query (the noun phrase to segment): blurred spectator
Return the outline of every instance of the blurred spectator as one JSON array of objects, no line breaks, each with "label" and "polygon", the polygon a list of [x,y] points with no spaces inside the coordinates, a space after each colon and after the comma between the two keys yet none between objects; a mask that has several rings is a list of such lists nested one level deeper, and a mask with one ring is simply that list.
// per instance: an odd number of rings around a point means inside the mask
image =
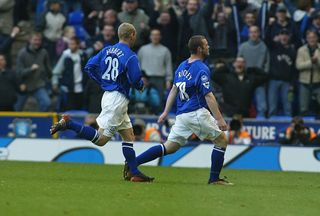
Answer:
[{"label": "blurred spectator", "polygon": [[59,0],[48,0],[48,11],[46,11],[42,16],[39,25],[35,28],[39,31],[43,32],[44,40],[43,46],[45,47],[49,54],[51,61],[53,65],[55,64],[57,60],[56,49],[56,42],[61,38],[63,31],[63,27],[65,26],[66,22],[66,18],[61,11],[61,1]]},{"label": "blurred spectator", "polygon": [[31,35],[29,42],[26,47],[22,48],[19,52],[17,60],[17,71],[18,77],[23,81],[19,88],[21,93],[18,95],[18,99],[14,109],[17,111],[22,111],[23,108],[26,101],[30,95],[34,96],[38,102],[40,111],[47,111],[50,104],[50,99],[47,91],[45,87],[46,83],[51,75],[51,69],[50,58],[46,50],[41,47],[42,43],[42,37],[41,33],[35,32]]},{"label": "blurred spectator", "polygon": [[[269,73],[269,54],[268,49],[265,44],[260,38],[260,32],[258,26],[250,26],[250,37],[249,41],[242,43],[240,47],[239,46],[238,56],[242,56],[245,59],[247,67],[256,67],[262,69],[265,73]],[[256,105],[257,113],[257,117],[264,118],[266,114],[267,108],[266,87],[264,84],[256,88],[255,93]]]},{"label": "blurred spectator", "polygon": [[139,141],[154,142],[161,142],[161,135],[158,129],[152,127],[147,129],[146,128],[146,124],[144,120],[139,118],[135,118],[133,122],[133,129],[135,136],[135,141]]},{"label": "blurred spectator", "polygon": [[296,28],[294,24],[287,16],[287,11],[285,7],[281,6],[278,6],[276,14],[276,18],[270,18],[269,25],[267,28],[266,37],[267,43],[275,42],[279,42],[279,33],[284,29],[289,32],[292,43],[297,47],[301,46],[300,45],[300,42],[298,34]]},{"label": "blurred spectator", "polygon": [[238,47],[240,43],[248,40],[249,30],[249,29],[252,25],[256,25],[257,7],[245,0],[231,0],[230,3],[231,3],[232,15],[232,19],[236,30]]},{"label": "blurred spectator", "polygon": [[88,79],[88,80],[85,87],[84,96],[84,103],[86,110],[90,113],[100,113],[101,111],[101,100],[104,92],[101,88],[94,80],[90,79]]},{"label": "blurred spectator", "polygon": [[82,3],[82,11],[84,15],[83,27],[84,27],[86,31],[90,36],[90,37],[94,36],[99,33],[99,11],[103,10],[102,9],[101,4],[101,0],[83,0]]},{"label": "blurred spectator", "polygon": [[305,127],[303,119],[297,116],[293,118],[291,123],[289,127],[286,129],[284,137],[280,138],[280,143],[284,144],[303,145],[318,144],[320,143],[314,143],[317,137],[316,133],[311,130],[306,125]]},{"label": "blurred spectator", "polygon": [[56,54],[57,56],[61,56],[63,52],[63,51],[67,49],[71,38],[75,37],[75,30],[73,26],[66,26],[64,29],[63,35],[62,38],[59,39],[56,44]]},{"label": "blurred spectator", "polygon": [[[83,41],[87,40],[90,36],[84,27],[84,23],[85,17],[83,12],[81,11],[74,11],[68,14],[68,25],[70,25],[74,27],[75,28],[76,36],[82,41]],[[99,33],[98,21],[97,19],[97,24],[94,26],[97,30]]]},{"label": "blurred spectator", "polygon": [[66,99],[65,108],[67,110],[79,110],[83,108],[84,96],[84,87],[87,80],[86,74],[85,74],[83,69],[87,61],[87,57],[84,52],[80,48],[80,39],[74,36],[70,41],[69,45],[69,49],[65,50],[59,60],[53,71],[52,82],[52,88],[56,93],[59,89],[60,85],[62,93],[67,95]]},{"label": "blurred spectator", "polygon": [[1,33],[9,35],[12,30],[13,24],[13,12],[15,1],[13,0],[1,0],[0,3],[0,29]]},{"label": "blurred spectator", "polygon": [[96,36],[87,43],[87,46],[86,53],[90,56],[97,53],[105,47],[108,46],[113,45],[116,41],[115,35],[116,35],[114,28],[112,25],[105,25],[101,33],[102,34],[100,34]]},{"label": "blurred spectator", "polygon": [[181,16],[184,12],[185,11],[187,6],[188,0],[177,0],[176,3],[173,8],[174,8],[175,12],[178,17],[182,17]]},{"label": "blurred spectator", "polygon": [[317,32],[318,36],[319,39],[320,33],[320,10],[317,10],[313,12],[311,16],[311,18],[312,22],[308,30],[312,31]]},{"label": "blurred spectator", "polygon": [[14,72],[7,68],[6,61],[6,57],[2,54],[0,54],[0,111],[13,111],[14,109],[14,105],[16,101],[16,96],[18,88],[18,81],[14,73]]},{"label": "blurred spectator", "polygon": [[137,114],[157,114],[161,111],[161,107],[160,106],[161,102],[158,90],[149,81],[150,78],[144,73],[142,76],[142,80],[144,81],[145,88],[143,92],[133,89],[130,90],[130,102],[133,104],[131,108],[135,109],[130,111],[133,112]]},{"label": "blurred spectator", "polygon": [[121,9],[122,4],[123,0],[99,0],[100,3],[102,8],[102,11],[106,11],[107,10],[112,9],[116,11],[120,11]]},{"label": "blurred spectator", "polygon": [[136,37],[137,37],[135,45],[134,50],[136,50],[141,46],[143,45],[146,39],[145,39],[149,29],[148,22],[149,24],[149,18],[144,12],[144,11],[138,8],[139,4],[138,5],[138,0],[125,0],[125,11],[120,12],[118,15],[119,20],[122,22],[127,22],[133,24],[136,29],[136,33],[137,31]]},{"label": "blurred spectator", "polygon": [[19,33],[20,32],[20,28],[18,27],[13,27],[13,28],[10,35],[5,35],[7,34],[0,33],[0,54],[4,54],[7,60],[8,66],[11,66],[11,60],[10,55],[12,44],[14,41],[16,37]]},{"label": "blurred spectator", "polygon": [[268,100],[269,108],[268,112],[269,116],[279,115],[278,100],[279,96],[280,96],[283,114],[287,116],[291,116],[292,112],[291,105],[292,99],[289,98],[289,93],[292,89],[294,84],[294,80],[296,77],[295,63],[296,55],[296,51],[294,47],[290,42],[290,33],[287,29],[282,29],[277,37],[279,42],[272,42],[269,47],[271,51],[270,54],[270,78],[268,92]]},{"label": "blurred spectator", "polygon": [[255,25],[256,23],[256,18],[254,13],[250,11],[249,11],[245,13],[244,19],[244,23],[241,29],[240,35],[241,39],[241,42],[244,42],[248,40],[249,38],[249,31],[250,27]]},{"label": "blurred spectator", "polygon": [[299,36],[300,39],[304,44],[305,40],[305,34],[310,24],[311,20],[311,15],[313,14],[314,10],[312,6],[312,0],[297,0],[296,4],[290,0],[283,0],[283,2],[288,9],[289,12],[299,31]]},{"label": "blurred spectator", "polygon": [[169,49],[173,57],[173,58],[174,63],[177,59],[177,46],[178,40],[179,24],[178,19],[174,10],[173,9],[172,5],[168,4],[167,7],[167,11],[160,11],[160,5],[156,3],[153,13],[151,14],[149,23],[151,28],[156,28],[160,30],[161,32],[162,37],[161,39],[161,43]]},{"label": "blurred spectator", "polygon": [[302,115],[306,115],[310,114],[310,103],[314,98],[318,107],[314,107],[317,112],[319,112],[320,96],[320,45],[318,42],[318,37],[317,33],[312,31],[308,31],[306,36],[307,44],[299,48],[297,55],[296,66],[299,71],[299,80],[300,86],[299,84],[300,114]]},{"label": "blurred spectator", "polygon": [[215,23],[214,24],[213,33],[214,49],[213,56],[216,58],[228,58],[235,57],[236,55],[237,46],[236,37],[236,33],[234,28],[232,24],[227,18],[225,13],[221,12],[217,14],[217,19]]},{"label": "blurred spectator", "polygon": [[144,141],[149,142],[160,142],[162,141],[161,136],[161,134],[159,130],[155,128],[151,127],[151,128],[146,129],[144,140]]},{"label": "blurred spectator", "polygon": [[188,0],[186,12],[185,10],[181,16],[179,39],[178,37],[179,43],[178,50],[179,62],[189,57],[189,51],[187,46],[189,38],[193,35],[197,35],[199,34],[205,36],[209,43],[210,47],[213,47],[213,45],[209,32],[211,32],[209,29],[209,25],[213,11],[213,1],[209,1],[201,7],[200,6],[199,0]]},{"label": "blurred spectator", "polygon": [[229,125],[229,131],[226,133],[229,145],[230,144],[237,144],[248,145],[252,144],[251,136],[250,135],[247,131],[243,129],[243,120],[241,115],[234,115]]},{"label": "blurred spectator", "polygon": [[149,77],[150,83],[154,85],[158,90],[160,95],[161,101],[162,101],[166,86],[168,86],[171,84],[173,75],[172,68],[172,61],[171,54],[168,48],[164,46],[160,43],[161,39],[161,32],[157,29],[152,29],[150,36],[151,43],[146,45],[142,46],[138,52],[138,56],[141,66],[142,70],[144,70]]},{"label": "blurred spectator", "polygon": [[[252,3],[251,3],[247,0],[235,0],[237,9],[239,12],[241,18],[244,19],[246,14],[248,13],[246,12],[254,12],[256,16],[258,12],[258,10],[257,6]],[[232,3],[232,0],[231,1]]]},{"label": "blurred spectator", "polygon": [[118,18],[117,13],[115,10],[111,9],[107,10],[103,13],[103,16],[101,24],[101,28],[102,30],[105,25],[109,25],[113,26],[115,30],[117,30],[120,24],[120,22]]},{"label": "blurred spectator", "polygon": [[66,16],[72,11],[82,10],[80,9],[82,8],[81,1],[83,0],[63,0],[62,3],[63,1],[63,6],[62,10],[65,16]]},{"label": "blurred spectator", "polygon": [[139,118],[135,118],[133,122],[133,129],[135,137],[135,141],[144,141],[145,132],[146,128],[146,124],[144,120]]},{"label": "blurred spectator", "polygon": [[254,91],[256,87],[267,81],[267,74],[263,72],[258,68],[246,68],[246,60],[242,57],[237,57],[233,65],[234,67],[231,69],[224,65],[217,66],[216,70],[213,74],[212,78],[222,89],[223,96],[224,102],[222,105],[223,111],[227,116],[232,116],[235,114],[240,114],[245,117],[249,117],[249,110],[251,103],[252,96],[254,95]]},{"label": "blurred spectator", "polygon": [[15,3],[14,8],[13,14],[14,22],[14,26],[18,25],[20,21],[29,21],[30,17],[29,12],[29,5],[30,1],[28,0],[14,0]]}]

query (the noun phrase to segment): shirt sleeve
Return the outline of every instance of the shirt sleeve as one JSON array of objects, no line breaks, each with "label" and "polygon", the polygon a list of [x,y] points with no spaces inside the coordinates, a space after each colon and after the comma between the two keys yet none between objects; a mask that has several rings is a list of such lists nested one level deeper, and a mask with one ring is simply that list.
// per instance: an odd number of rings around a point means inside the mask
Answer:
[{"label": "shirt sleeve", "polygon": [[100,67],[100,63],[103,57],[104,51],[106,49],[103,49],[96,55],[89,59],[85,67],[85,71],[89,76],[90,78],[94,80],[100,85],[101,83],[101,76]]},{"label": "shirt sleeve", "polygon": [[210,85],[209,71],[204,69],[205,70],[201,70],[197,78],[196,82],[197,88],[200,94],[204,96],[209,93],[213,91],[211,84]]},{"label": "shirt sleeve", "polygon": [[129,58],[127,63],[126,66],[127,70],[127,74],[128,80],[131,85],[132,86],[138,90],[141,90],[143,87],[143,82],[141,79],[141,72],[137,56],[135,55],[134,55]]}]

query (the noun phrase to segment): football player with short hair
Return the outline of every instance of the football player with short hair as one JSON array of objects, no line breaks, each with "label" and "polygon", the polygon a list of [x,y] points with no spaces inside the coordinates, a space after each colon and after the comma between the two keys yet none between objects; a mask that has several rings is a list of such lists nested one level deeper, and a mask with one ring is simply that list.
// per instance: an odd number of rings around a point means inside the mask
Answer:
[{"label": "football player with short hair", "polygon": [[91,78],[97,82],[105,92],[101,101],[102,110],[97,119],[99,127],[98,131],[88,126],[85,126],[76,122],[72,121],[68,115],[63,115],[61,120],[51,127],[51,135],[59,131],[69,129],[77,132],[79,137],[89,140],[94,144],[100,146],[104,146],[113,136],[117,132],[119,132],[123,141],[122,146],[123,154],[126,160],[127,166],[132,174],[128,180],[135,182],[152,182],[154,178],[146,176],[137,169],[135,152],[133,148],[134,135],[132,125],[129,117],[127,113],[129,101],[129,94],[130,86],[142,91],[144,87],[144,83],[141,79],[141,72],[136,54],[130,49],[134,44],[136,40],[136,31],[133,25],[126,23],[122,23],[118,29],[119,43],[105,48],[96,55],[90,59],[85,67],[85,70]]},{"label": "football player with short hair", "polygon": [[[219,177],[223,164],[225,151],[227,146],[227,138],[223,131],[227,131],[227,125],[219,110],[218,105],[212,91],[209,79],[209,68],[202,62],[209,54],[209,47],[208,42],[204,36],[197,35],[190,38],[188,45],[191,57],[181,63],[175,73],[174,84],[168,97],[164,112],[161,115],[158,120],[158,123],[163,123],[167,116],[174,102],[177,97],[177,106],[176,121],[172,128],[167,141],[163,144],[158,145],[151,148],[137,157],[137,161],[138,165],[148,162],[162,156],[176,152],[182,146],[186,144],[188,138],[194,133],[202,140],[211,140],[215,145],[212,152],[211,161],[211,169],[208,183],[216,185],[234,185],[225,179]],[[131,178],[131,174],[127,166],[124,167],[124,178]],[[210,114],[213,113],[214,117]]]}]

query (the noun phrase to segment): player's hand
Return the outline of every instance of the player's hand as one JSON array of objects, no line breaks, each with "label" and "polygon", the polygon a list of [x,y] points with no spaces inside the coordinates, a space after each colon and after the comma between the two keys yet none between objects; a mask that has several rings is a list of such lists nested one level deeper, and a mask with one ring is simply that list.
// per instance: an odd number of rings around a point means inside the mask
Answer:
[{"label": "player's hand", "polygon": [[168,115],[168,113],[167,112],[163,112],[159,117],[158,119],[158,123],[161,124],[165,121]]},{"label": "player's hand", "polygon": [[218,125],[218,127],[221,129],[219,130],[226,131],[228,128],[228,126],[223,118],[222,118],[218,120],[217,119]]}]

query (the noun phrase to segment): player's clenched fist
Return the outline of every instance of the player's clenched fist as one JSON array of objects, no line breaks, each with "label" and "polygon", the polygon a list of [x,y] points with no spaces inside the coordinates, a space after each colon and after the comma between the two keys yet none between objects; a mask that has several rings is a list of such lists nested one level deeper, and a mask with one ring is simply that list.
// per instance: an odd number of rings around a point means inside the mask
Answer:
[{"label": "player's clenched fist", "polygon": [[219,120],[217,120],[218,124],[218,126],[222,131],[226,131],[228,128],[228,126],[223,118]]}]

